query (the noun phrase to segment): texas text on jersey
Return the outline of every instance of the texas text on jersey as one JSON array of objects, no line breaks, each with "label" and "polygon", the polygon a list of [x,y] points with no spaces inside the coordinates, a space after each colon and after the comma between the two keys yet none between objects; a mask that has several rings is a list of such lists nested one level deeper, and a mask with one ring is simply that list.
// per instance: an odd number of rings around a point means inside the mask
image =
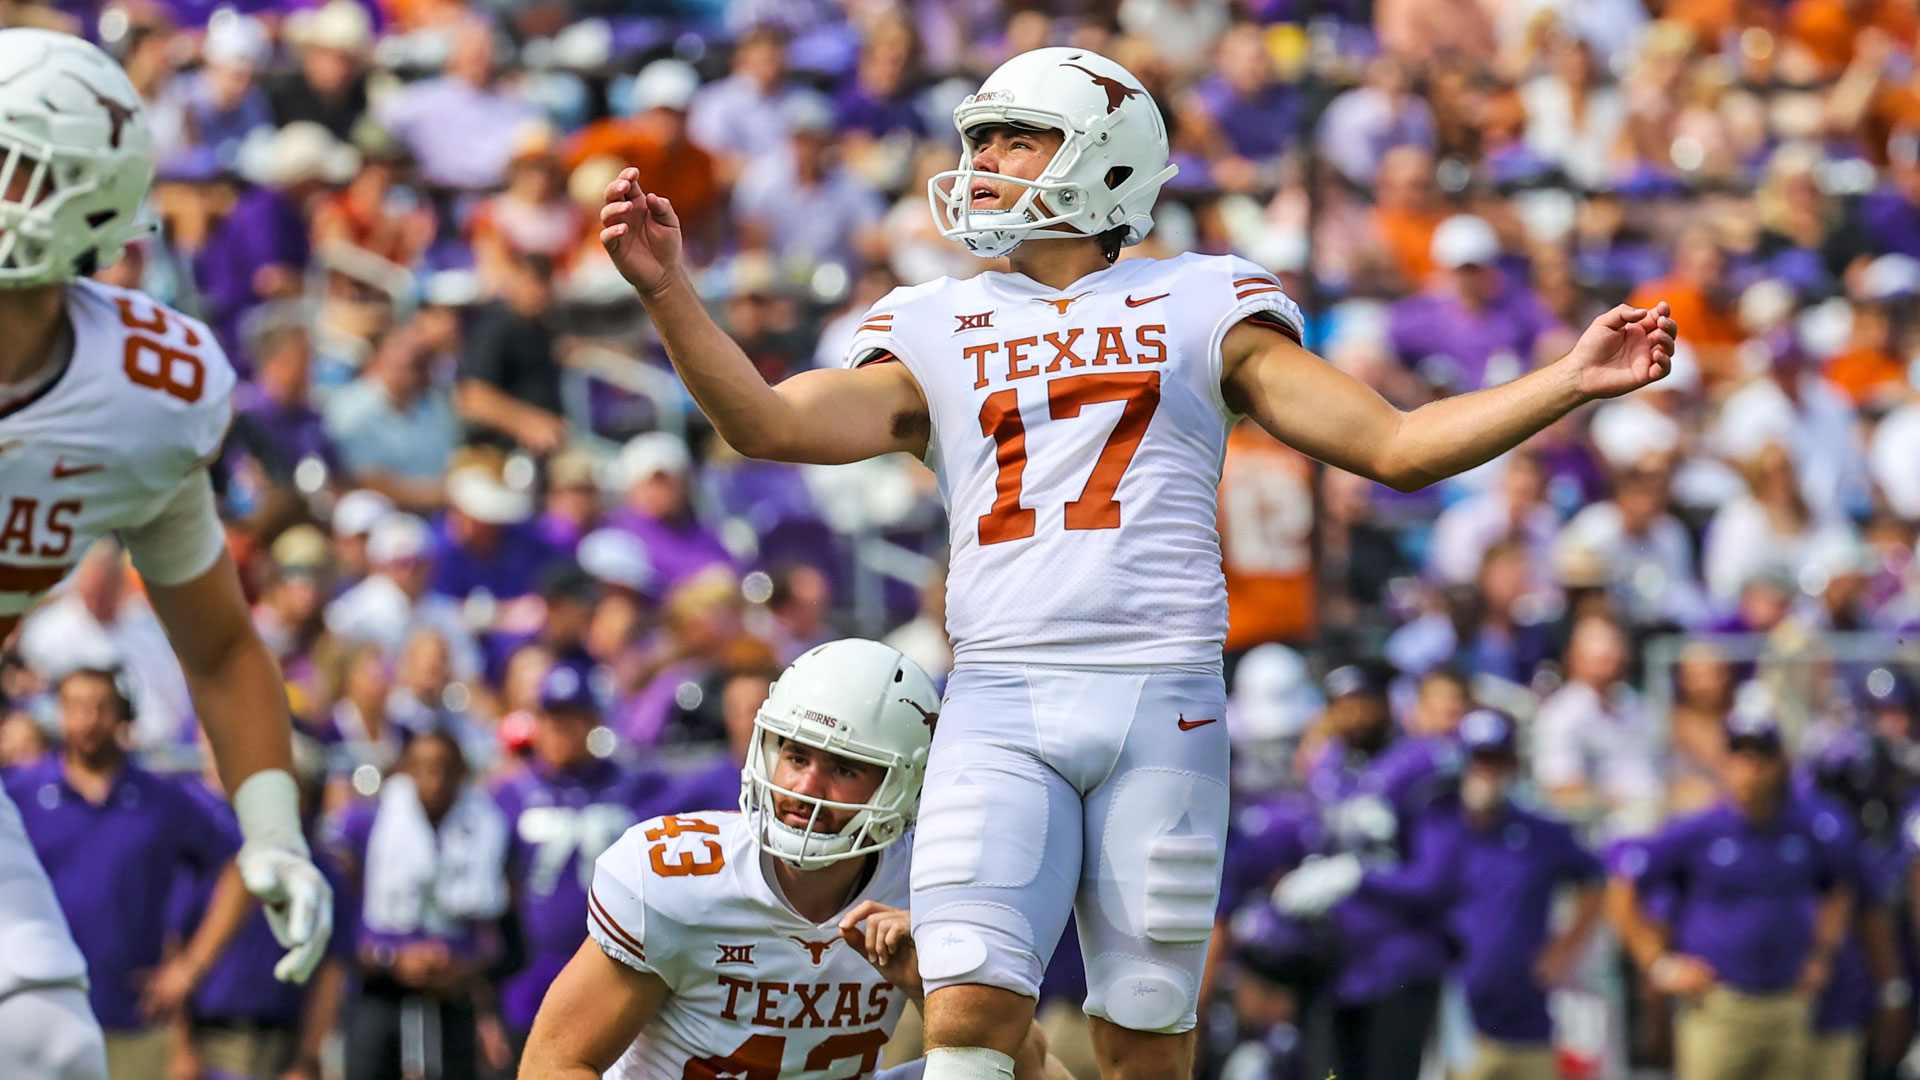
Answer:
[{"label": "texas text on jersey", "polygon": [[[842,940],[836,918],[817,925],[794,913],[776,892],[748,820],[737,812],[707,812],[656,818],[632,828],[599,858],[589,899],[589,931],[602,950],[619,962],[662,978],[672,991],[663,1008],[607,1075],[625,1080],[856,1080],[870,1076],[908,998]],[[869,899],[897,908],[907,905],[911,843],[895,843],[881,853],[868,885],[847,906]]]},{"label": "texas text on jersey", "polygon": [[855,366],[883,358],[904,361],[926,398],[934,432],[927,451],[949,510],[951,550],[948,623],[957,661],[1088,664],[1217,664],[1228,623],[1214,507],[1231,414],[1222,397],[1222,341],[1234,324],[1265,318],[1297,340],[1302,314],[1270,274],[1242,258],[1190,255],[1123,261],[1064,290],[1050,289],[1021,274],[997,272],[896,290],[874,305],[857,331],[848,360]]},{"label": "texas text on jersey", "polygon": [[71,360],[55,380],[23,400],[0,408],[0,637],[77,563],[95,539],[118,532],[142,572],[166,585],[193,579],[213,564],[223,546],[203,465],[217,452],[229,421],[234,373],[207,326],[140,294],[83,279],[66,286],[72,341]]}]

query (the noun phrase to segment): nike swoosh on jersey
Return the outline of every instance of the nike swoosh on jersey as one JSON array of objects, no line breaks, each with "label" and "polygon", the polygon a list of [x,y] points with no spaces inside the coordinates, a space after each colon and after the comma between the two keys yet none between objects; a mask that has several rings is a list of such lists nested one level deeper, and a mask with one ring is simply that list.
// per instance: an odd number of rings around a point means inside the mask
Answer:
[{"label": "nike swoosh on jersey", "polygon": [[1177,720],[1177,725],[1181,731],[1191,730],[1217,722],[1219,717],[1188,721],[1182,713]]},{"label": "nike swoosh on jersey", "polygon": [[59,480],[103,471],[107,466],[102,463],[92,463],[77,465],[69,465],[62,459],[57,459],[52,468],[51,474],[53,479]]},{"label": "nike swoosh on jersey", "polygon": [[1170,295],[1170,293],[1156,294],[1158,295],[1137,299],[1130,295],[1125,298],[1125,302],[1128,307],[1138,307],[1164,298]]}]

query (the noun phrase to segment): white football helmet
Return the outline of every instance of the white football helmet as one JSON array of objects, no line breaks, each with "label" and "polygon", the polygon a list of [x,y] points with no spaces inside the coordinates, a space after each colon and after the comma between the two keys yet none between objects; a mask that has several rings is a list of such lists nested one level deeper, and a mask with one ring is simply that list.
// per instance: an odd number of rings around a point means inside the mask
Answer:
[{"label": "white football helmet", "polygon": [[[1151,210],[1160,188],[1178,169],[1169,163],[1168,132],[1154,100],[1129,71],[1110,59],[1082,49],[1059,47],[1033,50],[1008,60],[954,110],[954,122],[963,140],[959,167],[929,179],[928,196],[943,237],[959,240],[978,256],[998,258],[1028,239],[1091,236],[1125,225],[1124,247],[1141,242],[1152,228]],[[978,147],[972,133],[991,123],[1060,130],[1065,140],[1039,179],[1029,180],[979,172],[972,167]],[[970,208],[975,178],[986,175],[1027,189],[1012,209],[976,211]]]},{"label": "white football helmet", "polygon": [[127,242],[148,230],[136,217],[155,173],[154,156],[141,98],[119,65],[99,48],[77,37],[36,28],[0,29],[0,287],[27,287],[68,281],[117,262]]},{"label": "white football helmet", "polygon": [[[778,679],[758,714],[743,768],[741,803],[763,851],[805,870],[879,851],[898,839],[912,824],[919,800],[930,742],[941,701],[932,681],[918,665],[888,645],[866,639],[845,639],[817,646],[796,659]],[[881,783],[866,803],[841,803],[801,794],[774,784],[773,777],[785,739],[888,769]],[[813,806],[807,827],[799,828],[782,821],[774,810],[777,796]],[[815,830],[822,810],[858,810],[838,833]]]}]

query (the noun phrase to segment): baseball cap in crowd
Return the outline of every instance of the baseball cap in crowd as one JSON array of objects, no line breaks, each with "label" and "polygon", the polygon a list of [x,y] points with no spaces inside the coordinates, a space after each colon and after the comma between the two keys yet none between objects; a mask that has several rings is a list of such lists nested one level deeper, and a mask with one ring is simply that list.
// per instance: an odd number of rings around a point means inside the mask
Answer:
[{"label": "baseball cap in crowd", "polygon": [[455,470],[447,479],[448,500],[460,513],[477,522],[493,525],[510,525],[526,521],[533,513],[532,497],[527,491],[510,487],[500,480],[491,469],[483,465],[468,465]]},{"label": "baseball cap in crowd", "polygon": [[1504,713],[1491,708],[1478,708],[1468,712],[1460,721],[1458,735],[1464,749],[1471,756],[1513,757],[1517,755],[1517,745],[1515,725],[1512,719]]},{"label": "baseball cap in crowd", "polygon": [[621,488],[626,488],[661,473],[684,477],[691,468],[691,457],[683,440],[669,432],[650,432],[635,437],[627,442],[616,459],[613,472]]},{"label": "baseball cap in crowd", "polygon": [[643,593],[652,593],[657,583],[657,575],[643,543],[632,533],[622,529],[608,527],[595,530],[581,540],[576,550],[576,559],[581,569],[601,583]]},{"label": "baseball cap in crowd", "polygon": [[782,108],[782,115],[791,134],[822,134],[830,132],[834,126],[835,113],[831,102],[824,96],[814,92],[802,91],[791,96]]},{"label": "baseball cap in crowd", "polygon": [[1497,259],[1501,250],[1497,234],[1485,220],[1473,215],[1461,214],[1448,218],[1434,232],[1430,249],[1431,257],[1436,264],[1447,269],[1456,269],[1467,266],[1491,266]]},{"label": "baseball cap in crowd", "polygon": [[593,687],[592,672],[586,666],[564,661],[554,664],[542,680],[539,697],[540,708],[544,710],[563,710],[589,712],[598,712],[599,702]]},{"label": "baseball cap in crowd", "polygon": [[1750,683],[1737,694],[1735,704],[1725,722],[1728,752],[1753,752],[1776,755],[1784,751],[1784,737],[1776,715],[1776,703],[1772,692],[1760,684]]},{"label": "baseball cap in crowd", "polygon": [[364,53],[372,43],[372,25],[366,9],[354,0],[331,0],[322,7],[293,12],[285,20],[285,34],[288,41],[296,46],[306,48],[323,48],[356,55]]},{"label": "baseball cap in crowd", "polygon": [[298,574],[324,576],[331,568],[331,550],[327,537],[317,528],[311,525],[300,525],[283,532],[271,545],[271,556],[277,570],[283,577]]},{"label": "baseball cap in crowd", "polygon": [[257,18],[228,11],[217,14],[209,21],[202,47],[202,57],[211,66],[259,69],[271,57],[271,40],[265,27]]},{"label": "baseball cap in crowd", "polygon": [[381,519],[396,511],[394,503],[385,495],[368,488],[345,493],[335,505],[331,523],[334,534],[339,537],[357,537],[367,535]]},{"label": "baseball cap in crowd", "polygon": [[1920,262],[1909,256],[1897,253],[1891,253],[1877,257],[1867,265],[1861,279],[1861,299],[1875,302],[1909,298],[1920,293]]},{"label": "baseball cap in crowd", "polygon": [[429,548],[430,536],[426,523],[414,515],[403,513],[390,513],[378,521],[371,530],[368,541],[368,559],[375,567],[389,566],[421,557]]},{"label": "baseball cap in crowd", "polygon": [[1326,676],[1324,683],[1327,700],[1332,701],[1355,695],[1379,695],[1385,692],[1384,683],[1375,672],[1361,664],[1348,664],[1335,669]]},{"label": "baseball cap in crowd", "polygon": [[686,111],[700,85],[700,77],[692,65],[680,60],[668,58],[654,61],[642,69],[632,82],[630,113],[639,113],[658,108]]}]

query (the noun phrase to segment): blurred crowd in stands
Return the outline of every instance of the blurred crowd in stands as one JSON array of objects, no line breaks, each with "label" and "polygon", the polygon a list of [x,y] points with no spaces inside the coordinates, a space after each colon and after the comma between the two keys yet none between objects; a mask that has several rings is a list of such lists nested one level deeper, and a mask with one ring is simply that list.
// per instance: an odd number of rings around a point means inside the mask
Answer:
[{"label": "blurred crowd in stands", "polygon": [[[932,474],[911,459],[806,468],[743,459],[712,436],[596,238],[606,183],[629,163],[679,210],[703,294],[767,379],[838,362],[865,308],[893,287],[992,268],[936,234],[924,184],[958,154],[949,111],[1003,58],[1051,43],[1095,48],[1140,76],[1168,119],[1176,164],[1149,239],[1122,257],[1236,252],[1278,274],[1309,315],[1308,345],[1403,407],[1500,383],[1561,354],[1592,315],[1619,301],[1671,303],[1683,339],[1672,376],[1643,393],[1578,411],[1508,457],[1408,495],[1312,464],[1247,425],[1234,432],[1221,489],[1237,816],[1200,1068],[1227,1080],[1399,1077],[1418,1048],[1487,1077],[1663,1075],[1837,1077],[1891,1069],[1906,1051],[1914,929],[1906,812],[1920,773],[1920,703],[1912,684],[1920,603],[1920,6],[1908,0],[115,0],[0,1],[0,25],[55,25],[104,44],[144,94],[160,157],[148,236],[103,275],[208,319],[244,380],[216,483],[261,629],[284,665],[319,837],[343,883],[336,957],[310,992],[275,986],[264,922],[211,955],[234,824],[200,769],[187,691],[132,570],[105,544],[25,624],[0,663],[0,762],[94,968],[94,1003],[134,1076],[462,1077],[506,1071],[546,983],[582,939],[591,858],[631,823],[662,812],[734,805],[745,732],[779,667],[818,641],[881,636],[944,678],[943,521]],[[1048,981],[1048,1012],[1077,1012],[1071,943]],[[1710,1037],[1768,1048],[1753,1060],[1687,1047]],[[1084,1079],[1091,1060],[1062,1022],[1055,1046]],[[1849,944],[1829,956],[1826,921],[1844,900]]]}]

